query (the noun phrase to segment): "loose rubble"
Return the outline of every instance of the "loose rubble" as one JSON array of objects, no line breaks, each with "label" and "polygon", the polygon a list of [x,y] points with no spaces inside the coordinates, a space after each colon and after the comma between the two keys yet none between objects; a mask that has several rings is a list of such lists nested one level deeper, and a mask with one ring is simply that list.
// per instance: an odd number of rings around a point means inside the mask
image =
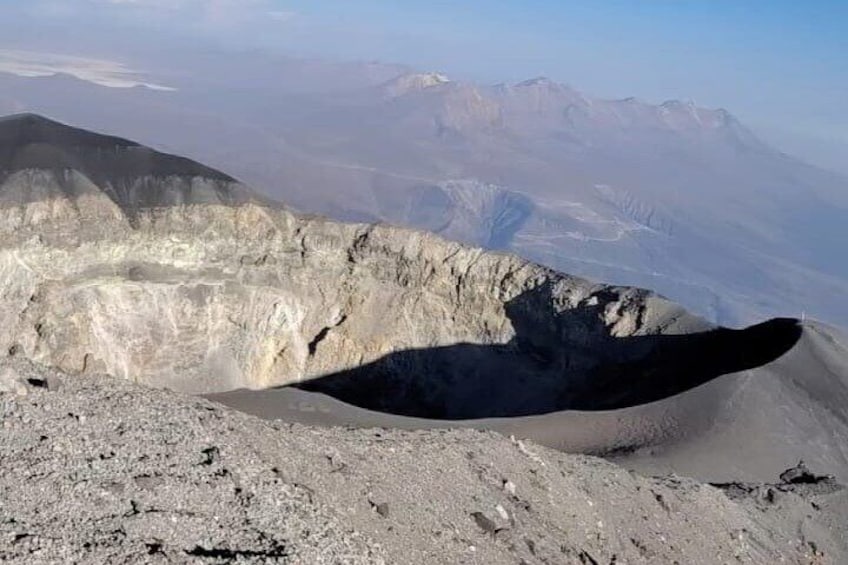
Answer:
[{"label": "loose rubble", "polygon": [[[147,388],[104,376],[66,375],[13,359],[0,367],[0,375],[18,375],[12,382],[53,382],[57,387],[30,385],[25,396],[13,391],[0,392],[0,501],[0,560],[25,563],[75,562],[220,563],[672,563],[840,563],[847,554],[838,516],[846,507],[842,488],[830,479],[807,481],[812,472],[798,469],[774,485],[711,486],[675,476],[646,478],[598,458],[565,454],[493,433],[468,430],[397,431],[320,428],[260,420],[205,400]],[[776,504],[763,503],[770,489],[777,494]]]}]

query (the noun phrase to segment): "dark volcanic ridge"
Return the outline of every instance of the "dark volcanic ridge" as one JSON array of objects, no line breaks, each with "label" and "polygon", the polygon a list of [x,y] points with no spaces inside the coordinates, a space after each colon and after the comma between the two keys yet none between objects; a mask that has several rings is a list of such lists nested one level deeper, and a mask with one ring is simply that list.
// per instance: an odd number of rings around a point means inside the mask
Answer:
[{"label": "dark volcanic ridge", "polygon": [[[18,181],[18,191],[4,189],[0,203],[26,203],[49,197],[76,198],[94,189],[103,192],[125,212],[132,212],[140,208],[201,204],[237,205],[260,199],[252,191],[228,175],[183,157],[162,153],[128,140],[75,128],[35,114],[21,114],[0,118],[0,183],[7,181],[16,173],[31,171],[47,172],[53,176],[57,187],[52,193],[43,194],[44,187]],[[82,174],[91,184],[75,182],[70,173]]]},{"label": "dark volcanic ridge", "polygon": [[96,176],[134,177],[151,175],[161,177],[172,176],[196,176],[235,183],[233,178],[221,172],[183,157],[162,153],[123,138],[97,133],[67,125],[36,114],[25,113],[0,118],[0,169],[8,173],[29,169],[54,170],[74,169]]}]

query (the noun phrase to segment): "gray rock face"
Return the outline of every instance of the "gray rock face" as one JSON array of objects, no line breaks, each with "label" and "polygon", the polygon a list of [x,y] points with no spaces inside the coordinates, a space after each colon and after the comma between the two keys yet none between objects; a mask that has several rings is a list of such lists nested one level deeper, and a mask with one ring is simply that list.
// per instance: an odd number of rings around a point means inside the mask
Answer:
[{"label": "gray rock face", "polygon": [[675,477],[647,479],[599,459],[561,453],[487,432],[323,429],[258,420],[204,400],[143,387],[105,376],[67,376],[12,360],[12,368],[26,379],[63,381],[58,390],[35,387],[26,397],[0,392],[0,501],[0,560],[32,564],[60,562],[95,563],[510,563],[841,563],[845,557],[845,492],[839,488],[797,490],[794,485],[722,485],[718,488]]},{"label": "gray rock face", "polygon": [[[99,372],[194,393],[295,383],[371,362],[391,352],[458,344],[513,344],[511,353],[523,359],[519,373],[526,373],[530,356],[520,350],[515,315],[507,307],[523,294],[542,287],[549,289],[543,299],[522,307],[521,320],[575,345],[557,360],[578,372],[592,365],[587,351],[613,338],[705,328],[707,324],[645,290],[608,287],[550,271],[511,256],[487,253],[422,233],[381,226],[346,224],[299,216],[252,197],[245,187],[193,163],[177,174],[178,161],[114,138],[101,137],[29,116],[0,122],[0,138],[21,145],[1,164],[7,168],[0,183],[0,312],[6,322],[0,330],[0,350],[73,372]],[[48,167],[40,158],[65,155]],[[109,174],[104,176],[98,159],[108,161]],[[20,160],[38,147],[35,161]],[[503,391],[503,402],[515,402],[511,392]]]},{"label": "gray rock face", "polygon": [[0,392],[5,393],[10,393],[20,395],[26,395],[30,388],[26,382],[22,379],[14,369],[10,368],[4,368],[0,373]]}]

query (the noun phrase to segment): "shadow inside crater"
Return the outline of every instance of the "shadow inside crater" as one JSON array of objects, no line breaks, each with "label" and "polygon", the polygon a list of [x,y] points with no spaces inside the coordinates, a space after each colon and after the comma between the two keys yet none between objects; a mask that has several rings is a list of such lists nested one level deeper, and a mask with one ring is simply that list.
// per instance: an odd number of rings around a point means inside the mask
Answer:
[{"label": "shadow inside crater", "polygon": [[612,337],[602,319],[603,303],[555,312],[550,285],[542,285],[511,300],[505,308],[516,336],[507,344],[485,345],[463,343],[447,346],[393,352],[371,363],[294,385],[303,390],[325,393],[340,400],[367,409],[399,415],[452,420],[535,415],[570,409],[592,411],[624,408],[667,398],[698,386],[725,374],[756,368],[777,359],[792,348],[801,337],[802,327],[796,319],[778,318],[740,330],[722,328],[691,334]]}]

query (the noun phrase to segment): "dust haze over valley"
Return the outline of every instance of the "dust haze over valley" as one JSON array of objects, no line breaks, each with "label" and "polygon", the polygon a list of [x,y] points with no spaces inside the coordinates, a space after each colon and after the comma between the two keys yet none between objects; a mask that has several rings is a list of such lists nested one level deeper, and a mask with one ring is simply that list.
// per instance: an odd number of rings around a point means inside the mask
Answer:
[{"label": "dust haze over valley", "polygon": [[[703,109],[690,102],[672,100],[655,104],[634,99],[602,100],[546,78],[494,85],[475,83],[395,65],[291,58],[254,52],[205,54],[188,50],[164,61],[137,56],[146,72],[140,75],[132,67],[70,59],[56,62],[53,55],[0,51],[0,112],[34,111],[77,125],[124,136],[208,163],[299,210],[350,221],[380,221],[428,230],[458,241],[511,252],[559,270],[608,282],[652,288],[720,324],[743,325],[768,316],[809,316],[845,327],[848,323],[848,302],[831,298],[848,294],[848,273],[842,245],[848,208],[847,177],[812,166],[772,148],[725,109]],[[108,68],[117,84],[136,84],[136,88],[119,88],[78,68]],[[21,70],[39,58],[55,75],[34,77]]]},{"label": "dust haze over valley", "polygon": [[[768,12],[719,0],[709,4],[548,2],[447,4],[278,0],[67,0],[0,5],[0,332],[0,561],[19,563],[756,563],[840,564],[848,561],[848,174],[840,157],[844,106],[832,101],[845,83],[832,59],[843,43],[839,6],[810,11],[778,2]],[[786,104],[804,91],[806,105]]]}]

